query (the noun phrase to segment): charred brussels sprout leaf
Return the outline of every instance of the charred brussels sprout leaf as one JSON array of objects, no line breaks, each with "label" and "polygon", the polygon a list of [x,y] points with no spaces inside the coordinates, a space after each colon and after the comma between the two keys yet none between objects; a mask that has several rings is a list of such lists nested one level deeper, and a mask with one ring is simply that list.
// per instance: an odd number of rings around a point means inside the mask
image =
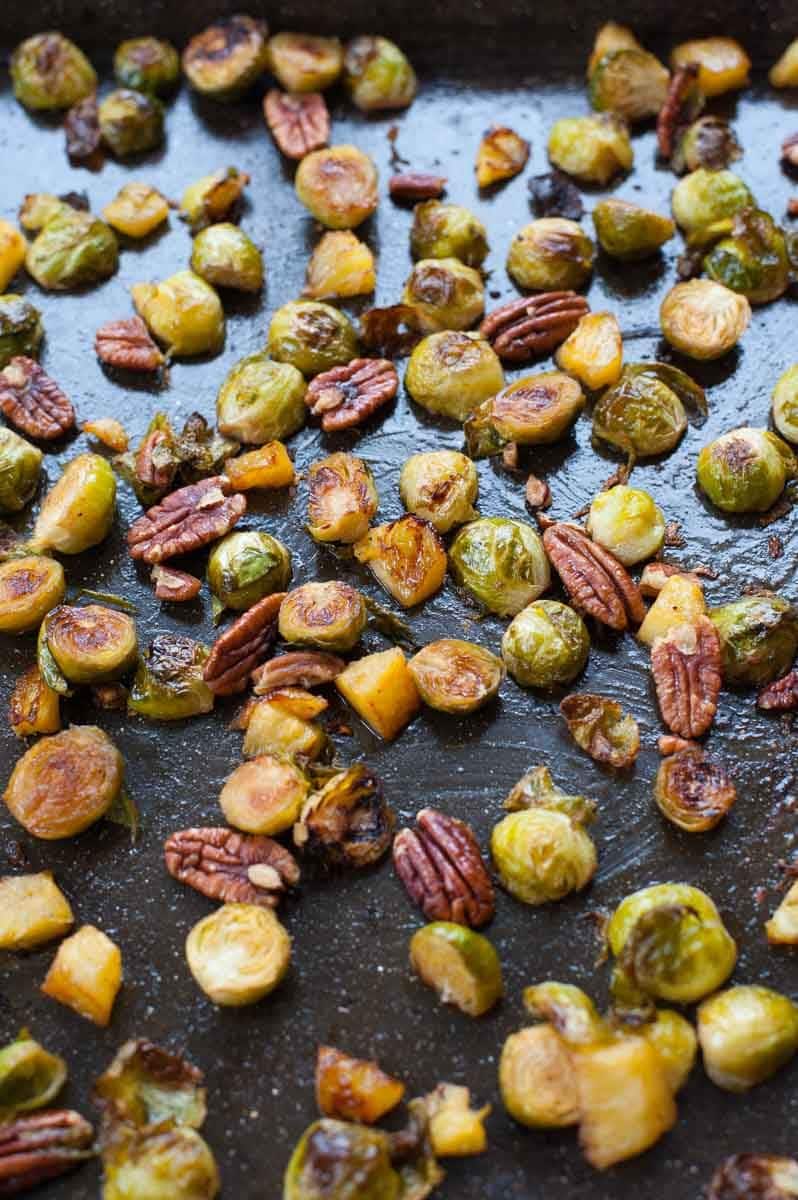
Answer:
[{"label": "charred brussels sprout leaf", "polygon": [[213,1200],[218,1195],[220,1183],[218,1171],[213,1155],[201,1135],[191,1128],[162,1126],[140,1129],[125,1123],[117,1123],[107,1132],[103,1140],[102,1157],[104,1173],[103,1200],[160,1200],[168,1196],[170,1200]]},{"label": "charred brussels sprout leaf", "polygon": [[548,144],[548,156],[553,165],[583,183],[605,185],[616,175],[630,170],[633,164],[634,154],[626,123],[616,115],[607,113],[594,117],[561,118],[552,127]]},{"label": "charred brussels sprout leaf", "polygon": [[410,105],[416,94],[417,82],[414,70],[405,55],[396,44],[384,37],[363,35],[347,43],[344,61],[344,84],[355,105],[364,112],[404,108]]},{"label": "charred brussels sprout leaf", "polygon": [[99,105],[98,116],[102,139],[117,157],[123,158],[152,150],[163,142],[164,122],[163,109],[159,101],[153,96],[127,88],[120,88],[109,94]]},{"label": "charred brussels sprout leaf", "polygon": [[354,328],[346,315],[330,305],[321,302],[306,300],[287,303],[274,313],[268,331],[268,347],[270,355],[276,362],[289,364],[306,376],[312,376],[348,362],[357,356],[357,338]]},{"label": "charred brussels sprout leaf", "polygon": [[0,369],[6,366],[15,355],[35,358],[44,335],[40,312],[24,297],[14,294],[0,295]]},{"label": "charred brussels sprout leaf", "polygon": [[675,226],[672,220],[633,203],[615,198],[609,198],[598,202],[593,211],[593,220],[600,245],[606,254],[623,261],[633,261],[648,257],[656,253],[664,243],[674,236]]},{"label": "charred brussels sprout leaf", "polygon": [[560,711],[575,742],[596,761],[616,769],[628,768],[634,763],[640,748],[639,726],[631,714],[626,714],[619,703],[603,696],[589,693],[575,693],[568,696],[561,702]]},{"label": "charred brussels sprout leaf", "polygon": [[793,1057],[798,1049],[798,1006],[786,996],[762,986],[738,986],[719,993],[702,1003],[697,1013],[698,1035],[706,1071],[717,1086],[733,1092],[743,1092],[768,1078]]},{"label": "charred brussels sprout leaf", "polygon": [[347,144],[312,151],[302,159],[296,173],[295,186],[298,199],[319,222],[333,230],[351,229],[359,225],[376,211],[378,200],[378,175],[373,159],[355,146]]},{"label": "charred brussels sprout leaf", "polygon": [[590,75],[589,89],[592,106],[598,111],[610,111],[631,122],[641,121],[657,115],[665,102],[668,90],[669,72],[653,55],[639,47],[612,49],[597,62]]},{"label": "charred brussels sprout leaf", "polygon": [[205,1092],[202,1073],[179,1054],[170,1052],[147,1040],[137,1039],[123,1043],[107,1070],[95,1082],[94,1095],[104,1111],[106,1121],[125,1121],[139,1127],[170,1121],[176,1125],[200,1128],[206,1116]]},{"label": "charred brussels sprout leaf", "polygon": [[591,240],[577,223],[561,218],[540,218],[526,226],[513,239],[507,257],[507,271],[520,288],[532,290],[576,290],[583,286],[592,270],[594,249]]},{"label": "charred brussels sprout leaf", "polygon": [[193,271],[207,282],[218,287],[225,287],[246,292],[258,292],[263,285],[264,271],[262,255],[250,238],[234,224],[222,223],[210,226],[198,233],[194,240],[190,264]]},{"label": "charred brussels sprout leaf", "polygon": [[687,127],[682,135],[676,148],[672,161],[673,168],[679,173],[696,171],[700,168],[706,168],[710,170],[722,170],[742,156],[742,150],[733,131],[727,121],[719,117],[708,115],[699,118]]},{"label": "charred brussels sprout leaf", "polygon": [[14,1041],[0,1049],[0,1120],[9,1121],[19,1113],[28,1112],[49,1105],[58,1094],[66,1081],[67,1075],[66,1063],[60,1057],[50,1053],[31,1037],[27,1030],[23,1030]]},{"label": "charred brussels sprout leaf", "polygon": [[266,596],[285,590],[290,580],[292,569],[290,552],[279,540],[260,530],[232,532],[215,544],[208,561],[208,583],[221,611],[226,608],[244,611]]},{"label": "charred brussels sprout leaf", "polygon": [[611,552],[624,566],[631,566],[656,555],[664,543],[666,528],[664,514],[648,492],[623,485],[617,485],[598,494],[591,505],[586,528],[592,540]]},{"label": "charred brussels sprout leaf", "polygon": [[0,431],[0,513],[8,514],[21,511],[32,498],[38,487],[43,456],[41,451],[10,429],[3,427]]},{"label": "charred brussels sprout leaf", "polygon": [[501,616],[512,616],[536,599],[550,585],[550,568],[540,537],[532,526],[524,522],[507,518],[481,518],[464,526],[457,534],[450,549],[450,564],[455,580],[491,612]]},{"label": "charred brussels sprout leaf", "polygon": [[92,93],[97,87],[97,76],[90,62],[75,44],[58,32],[48,32],[31,37],[16,47],[11,59],[10,70],[15,97],[26,107],[33,110],[67,109]]},{"label": "charred brussels sprout leaf", "polygon": [[359,640],[366,626],[367,610],[363,598],[356,589],[340,580],[307,583],[289,592],[281,605],[278,621],[279,635],[287,642],[310,646],[323,650],[342,652],[351,650]]},{"label": "charred brussels sprout leaf", "polygon": [[89,453],[80,455],[67,464],[60,478],[46,495],[34,527],[32,544],[38,552],[53,550],[65,554],[78,554],[100,543],[109,533],[115,513],[116,481],[112,470],[107,461],[98,455]]},{"label": "charred brussels sprout leaf", "polygon": [[294,830],[294,842],[301,851],[334,866],[360,868],[368,866],[382,857],[389,848],[395,823],[394,813],[385,801],[381,781],[364,764],[357,764],[335,775],[307,800]]},{"label": "charred brussels sprout leaf", "polygon": [[775,595],[751,595],[710,610],[708,614],[720,636],[723,660],[723,676],[726,683],[741,686],[762,686],[783,675],[790,667],[798,650],[798,614],[789,602]]},{"label": "charred brussels sprout leaf", "polygon": [[790,280],[790,265],[784,233],[766,212],[746,207],[733,217],[730,236],[719,241],[705,257],[704,266],[710,278],[745,296],[751,304],[763,304],[775,300],[785,292]]},{"label": "charred brussels sprout leaf", "polygon": [[462,421],[484,400],[493,395],[503,387],[504,377],[500,361],[490,345],[476,333],[447,331],[430,335],[418,344],[410,357],[405,378],[405,386],[414,400],[429,412],[443,415],[453,420]]},{"label": "charred brussels sprout leaf", "polygon": [[637,458],[653,456],[669,452],[678,444],[688,425],[683,401],[689,402],[701,412],[705,411],[704,390],[683,372],[667,364],[655,363],[641,363],[624,366],[619,382],[602,394],[593,411],[593,431],[595,436],[627,452],[632,463]]},{"label": "charred brussels sprout leaf", "polygon": [[466,266],[457,258],[443,259],[427,259],[417,262],[406,283],[401,302],[415,309],[420,330],[425,333],[447,330],[461,330],[469,328],[481,317],[484,310],[484,289],[481,274],[476,270]]},{"label": "charred brussels sprout leaf", "polygon": [[479,267],[486,257],[488,250],[487,231],[482,222],[465,207],[432,199],[415,206],[411,234],[411,251],[415,259],[442,259],[457,258],[470,267]]},{"label": "charred brussels sprout leaf", "polygon": [[440,533],[448,532],[456,526],[474,519],[477,515],[474,506],[478,492],[478,476],[473,461],[457,451],[440,450],[412,455],[403,465],[399,482],[400,495],[405,508],[430,524]]},{"label": "charred brussels sprout leaf", "polygon": [[563,813],[580,825],[585,826],[595,821],[597,810],[596,802],[583,796],[567,794],[555,784],[548,767],[538,766],[529,771],[515,784],[504,803],[504,808],[511,812],[535,808],[540,808]]},{"label": "charred brussels sprout leaf", "polygon": [[401,1193],[401,1180],[391,1163],[389,1135],[383,1131],[332,1119],[323,1119],[308,1127],[294,1151],[284,1178],[283,1200],[334,1200],[348,1196],[362,1200],[399,1200]]},{"label": "charred brussels sprout leaf", "polygon": [[248,444],[262,445],[270,441],[287,439],[304,425],[307,411],[304,401],[306,386],[301,372],[290,363],[272,361],[266,352],[260,351],[245,357],[231,369],[217,396],[217,418],[221,433]]},{"label": "charred brussels sprout leaf", "polygon": [[161,634],[154,638],[144,658],[140,660],[128,702],[129,712],[153,720],[178,720],[209,712],[213,707],[215,697],[204,681],[203,670],[209,653],[205,646],[184,635],[176,634]]},{"label": "charred brussels sprout leaf", "polygon": [[583,620],[572,608],[558,601],[537,600],[521,610],[510,623],[502,640],[502,656],[509,672],[518,683],[526,687],[548,688],[571,682],[582,670],[587,660],[590,646],[589,636]]},{"label": "charred brussels sprout leaf", "polygon": [[26,268],[39,286],[46,290],[66,291],[96,284],[114,274],[118,264],[118,245],[114,233],[106,223],[89,213],[64,208],[47,222],[29,247],[26,258]]},{"label": "charred brussels sprout leaf", "polygon": [[234,99],[252,85],[268,64],[268,29],[266,23],[246,15],[235,15],[213,24],[190,40],[182,55],[183,70],[191,86],[197,91],[216,100]]},{"label": "charred brussels sprout leaf", "polygon": [[671,199],[673,215],[677,224],[694,244],[703,244],[727,230],[734,215],[753,204],[753,197],[747,185],[733,172],[726,170],[710,170],[702,167],[684,177],[675,187]]},{"label": "charred brussels sprout leaf", "polygon": [[[110,607],[92,604],[83,606],[60,605],[47,614],[42,624],[39,637],[40,653],[40,669],[49,686],[62,694],[68,683],[83,685],[113,681],[123,676],[135,663],[138,649],[135,625],[131,617]],[[58,679],[50,678],[52,664],[61,677],[61,687]]]},{"label": "charred brussels sprout leaf", "polygon": [[719,437],[702,449],[697,460],[696,475],[700,487],[715,506],[726,512],[738,513],[763,512],[770,508],[780,496],[788,479],[796,475],[796,462],[791,450],[781,439],[765,430],[742,427]]},{"label": "charred brussels sprout leaf", "polygon": [[135,307],[155,338],[165,345],[170,353],[180,357],[219,353],[223,345],[225,336],[225,319],[221,303],[215,290],[192,271],[184,270],[157,284],[139,283],[132,286],[131,293]]}]

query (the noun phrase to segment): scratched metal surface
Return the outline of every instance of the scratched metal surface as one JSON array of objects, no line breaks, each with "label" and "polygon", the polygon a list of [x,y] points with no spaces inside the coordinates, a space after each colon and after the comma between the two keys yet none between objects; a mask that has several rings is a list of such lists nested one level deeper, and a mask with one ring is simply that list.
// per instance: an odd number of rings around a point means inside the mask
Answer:
[{"label": "scratched metal surface", "polygon": [[[428,803],[470,820],[485,846],[507,790],[529,765],[547,762],[559,783],[598,799],[599,875],[587,893],[554,906],[531,910],[502,895],[489,934],[502,955],[507,998],[478,1023],[438,1004],[407,968],[407,941],[420,922],[387,863],[364,875],[308,880],[282,914],[295,942],[289,980],[267,1001],[243,1011],[216,1010],[197,989],[184,963],[183,941],[194,922],[211,910],[207,900],[170,880],[161,863],[162,840],[175,828],[217,822],[219,786],[239,760],[240,736],[225,727],[233,707],[173,728],[96,712],[76,699],[65,708],[66,721],[97,721],[116,739],[127,760],[130,788],[143,813],[138,844],[108,823],[65,843],[37,843],[0,812],[0,871],[50,868],[75,907],[77,921],[97,923],[122,946],[126,979],[109,1030],[99,1030],[37,992],[54,947],[0,962],[0,1033],[5,1041],[23,1024],[70,1063],[65,1101],[91,1115],[90,1084],[124,1039],[138,1034],[183,1049],[207,1074],[210,1111],[205,1131],[220,1163],[225,1197],[276,1200],[291,1147],[314,1115],[312,1076],[316,1043],[329,1041],[403,1076],[411,1096],[444,1079],[468,1084],[479,1102],[492,1101],[489,1156],[449,1165],[441,1196],[459,1200],[563,1200],[570,1197],[694,1200],[717,1161],[736,1150],[794,1152],[797,1066],[741,1099],[716,1090],[698,1066],[680,1100],[680,1122],[652,1153],[599,1177],[581,1159],[574,1131],[534,1134],[505,1117],[497,1095],[496,1066],[503,1038],[523,1023],[522,986],[552,976],[584,986],[603,1004],[608,971],[594,968],[596,949],[589,914],[656,880],[686,880],[709,890],[741,947],[736,981],[761,981],[798,994],[795,959],[767,949],[761,925],[778,893],[758,902],[756,889],[779,881],[777,862],[794,852],[795,735],[781,722],[756,713],[751,694],[725,694],[709,743],[734,772],[740,799],[729,820],[713,834],[690,837],[664,823],[651,801],[659,726],[644,654],[632,640],[597,635],[580,688],[614,694],[639,720],[645,745],[633,772],[605,773],[570,744],[557,712],[558,698],[524,692],[508,681],[494,706],[467,721],[421,715],[392,746],[383,745],[355,720],[354,737],[337,739],[342,759],[364,758],[378,770],[402,824]],[[169,110],[166,149],[129,166],[108,162],[98,175],[68,167],[58,126],[32,118],[13,102],[5,72],[0,75],[0,217],[12,218],[24,192],[86,190],[96,211],[131,177],[149,180],[174,197],[190,179],[231,162],[252,174],[243,226],[264,248],[270,277],[262,298],[241,302],[225,296],[229,325],[224,353],[213,360],[175,365],[163,390],[124,389],[104,375],[92,353],[93,332],[103,319],[130,312],[129,284],[165,276],[188,264],[190,237],[178,220],[141,247],[125,246],[117,277],[85,295],[51,296],[19,283],[44,312],[47,335],[42,361],[75,401],[79,420],[116,414],[136,440],[159,408],[178,421],[197,409],[212,419],[216,391],[232,362],[263,345],[270,311],[299,292],[316,229],[293,196],[290,170],[281,162],[263,126],[257,94],[230,108],[201,104],[183,91]],[[556,116],[586,111],[578,58],[554,41],[542,76],[518,41],[486,40],[478,54],[452,37],[417,53],[423,88],[414,106],[399,118],[398,150],[415,166],[448,174],[450,197],[475,207],[490,228],[489,287],[491,304],[515,294],[502,265],[510,237],[530,217],[525,177],[545,169],[545,135]],[[756,313],[741,348],[714,368],[683,363],[708,386],[710,416],[669,458],[638,467],[634,477],[681,526],[687,544],[671,557],[687,564],[710,563],[720,574],[706,589],[711,603],[732,598],[751,582],[766,582],[797,601],[794,567],[798,538],[792,516],[767,530],[708,511],[694,490],[693,467],[701,444],[737,423],[767,424],[772,383],[795,355],[796,303],[789,298]],[[398,516],[397,472],[409,451],[461,445],[459,429],[432,421],[401,394],[393,411],[361,432],[330,441],[310,427],[290,443],[300,470],[333,447],[356,448],[372,466],[380,486],[380,519]],[[128,488],[120,485],[116,533],[95,552],[66,562],[69,583],[122,592],[136,601],[141,643],[166,628],[211,639],[208,596],[188,607],[161,607],[124,551],[124,531],[139,510]],[[589,293],[591,304],[619,314],[629,360],[669,356],[656,335],[658,301],[674,280],[675,242],[660,259],[626,269],[599,259]],[[729,106],[746,153],[738,168],[764,206],[781,216],[793,187],[778,168],[778,145],[797,123],[789,101],[757,86]],[[551,486],[556,517],[569,517],[589,501],[616,463],[592,450],[586,415],[566,442],[527,461]],[[289,543],[296,583],[340,573],[383,600],[365,572],[315,547],[302,529],[305,495],[253,504],[242,526],[266,528]],[[480,133],[499,118],[532,140],[532,159],[526,173],[489,197],[478,196],[471,166]],[[443,635],[468,636],[496,650],[503,624],[478,615],[448,586],[409,620],[419,643]],[[407,271],[410,214],[385,200],[364,234],[379,256],[378,303],[395,301]],[[665,211],[674,176],[655,167],[653,132],[635,136],[636,171],[612,190]],[[365,120],[334,96],[334,141],[354,141],[375,156],[386,193],[391,118]],[[521,483],[485,461],[479,464],[481,512],[526,516]],[[15,676],[34,659],[33,637],[0,642],[0,701],[4,709]],[[82,1200],[97,1194],[98,1167],[90,1165],[40,1194]],[[0,774],[4,780],[22,750],[0,722]],[[87,444],[82,435],[47,456],[47,477]],[[784,555],[772,562],[766,549],[771,532],[783,538]],[[384,644],[372,631],[367,648]]]}]

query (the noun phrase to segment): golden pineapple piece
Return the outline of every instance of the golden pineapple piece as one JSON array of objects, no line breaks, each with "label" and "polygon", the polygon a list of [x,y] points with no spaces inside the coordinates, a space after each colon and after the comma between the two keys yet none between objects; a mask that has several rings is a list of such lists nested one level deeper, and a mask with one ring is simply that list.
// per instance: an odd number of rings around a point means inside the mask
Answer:
[{"label": "golden pineapple piece", "polygon": [[66,934],[74,922],[73,913],[68,901],[56,884],[50,871],[33,874],[0,877],[0,950],[28,950]]},{"label": "golden pineapple piece", "polygon": [[706,606],[702,587],[696,579],[681,575],[674,575],[667,579],[650,609],[638,631],[637,637],[643,644],[651,646],[657,637],[665,636],[675,626],[683,624],[694,624],[699,617],[706,615]]},{"label": "golden pineapple piece", "polygon": [[[312,721],[313,713],[305,703],[301,705],[298,699],[289,700],[284,693],[289,689],[284,689],[280,696],[267,696],[252,705],[247,724],[242,753],[247,759],[267,754],[290,759],[299,754],[312,759],[318,758],[328,741],[323,729]],[[311,718],[302,715],[311,711]]]},{"label": "golden pineapple piece", "polygon": [[705,97],[713,97],[729,91],[744,88],[748,84],[751,59],[738,41],[728,37],[711,37],[687,41],[675,47],[671,54],[671,66],[676,68],[695,63],[699,65],[698,86]]},{"label": "golden pineapple piece", "polygon": [[798,881],[796,881],[784,897],[780,905],[765,926],[768,942],[775,945],[798,945]]},{"label": "golden pineapple piece", "polygon": [[620,376],[623,360],[623,346],[621,332],[617,319],[611,312],[587,313],[555,354],[555,361],[560,368],[575,378],[587,389],[596,390],[614,384]]},{"label": "golden pineapple piece", "polygon": [[103,210],[103,215],[108,224],[117,231],[129,237],[139,239],[146,237],[150,234],[167,219],[169,211],[169,203],[159,191],[150,185],[140,182],[131,182],[124,185],[114,199]]},{"label": "golden pineapple piece", "polygon": [[420,707],[420,696],[403,652],[399,647],[366,656],[349,664],[335,679],[336,686],[341,694],[367,724],[380,736],[386,740],[392,740],[413,719]]},{"label": "golden pineapple piece", "polygon": [[277,441],[272,441],[253,450],[228,460],[225,466],[225,473],[234,491],[243,491],[253,489],[276,489],[292,485],[296,479],[294,467],[284,443]]},{"label": "golden pineapple piece", "polygon": [[470,1090],[466,1087],[441,1082],[436,1089],[424,1098],[429,1120],[429,1135],[433,1153],[438,1157],[456,1157],[476,1155],[484,1152],[487,1148],[487,1135],[483,1123],[492,1110],[489,1103],[476,1111],[470,1108]]},{"label": "golden pineapple piece", "polygon": [[769,72],[769,80],[772,86],[778,88],[787,88],[798,87],[798,38],[796,38],[789,45]]},{"label": "golden pineapple piece", "polygon": [[49,687],[41,675],[37,665],[30,668],[18,679],[11,696],[9,711],[9,719],[12,730],[17,737],[23,738],[40,734],[57,733],[61,727],[59,694]]},{"label": "golden pineapple piece", "polygon": [[11,280],[21,268],[24,262],[27,250],[27,242],[23,234],[13,225],[6,221],[0,219],[0,294],[5,292]]},{"label": "golden pineapple piece", "polygon": [[444,582],[447,566],[446,552],[439,535],[429,523],[416,516],[409,514],[395,521],[372,528],[353,548],[358,561],[367,565],[380,585],[404,607],[412,607],[421,603],[437,592]]},{"label": "golden pineapple piece", "polygon": [[96,439],[110,449],[118,453],[124,453],[128,448],[128,435],[122,424],[114,418],[100,418],[84,423],[83,431]]},{"label": "golden pineapple piece", "polygon": [[376,280],[374,258],[370,249],[350,229],[326,232],[315,248],[309,261],[303,295],[315,299],[326,299],[345,298],[369,294],[375,290]]},{"label": "golden pineapple piece", "polygon": [[405,1090],[404,1084],[382,1071],[376,1062],[352,1057],[330,1046],[318,1046],[315,1080],[317,1105],[322,1115],[369,1124],[377,1122],[401,1101]]},{"label": "golden pineapple piece", "polygon": [[41,988],[44,994],[73,1009],[80,1015],[103,1027],[109,1023],[114,1002],[122,982],[122,961],[120,949],[105,933],[91,925],[84,925],[60,945]]}]

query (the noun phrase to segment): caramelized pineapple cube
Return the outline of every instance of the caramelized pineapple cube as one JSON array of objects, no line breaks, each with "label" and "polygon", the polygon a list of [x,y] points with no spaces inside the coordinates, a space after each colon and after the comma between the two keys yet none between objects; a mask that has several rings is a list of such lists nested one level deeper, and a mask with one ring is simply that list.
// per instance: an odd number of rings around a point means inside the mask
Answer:
[{"label": "caramelized pineapple cube", "polygon": [[470,1108],[470,1093],[469,1088],[441,1082],[425,1099],[429,1122],[429,1135],[433,1153],[438,1157],[456,1157],[476,1155],[484,1152],[487,1147],[487,1137],[483,1122],[492,1110],[489,1104],[476,1111]]},{"label": "caramelized pineapple cube", "polygon": [[695,578],[679,575],[669,577],[661,589],[654,603],[649,610],[637,634],[638,639],[646,645],[651,646],[656,638],[664,636],[674,627],[683,624],[695,624],[698,618],[706,614],[706,606],[702,588]]},{"label": "caramelized pineapple cube", "polygon": [[5,292],[9,283],[23,265],[27,249],[27,241],[16,227],[4,220],[0,220],[0,294]]},{"label": "caramelized pineapple cube", "polygon": [[38,667],[34,665],[19,678],[12,693],[9,709],[11,727],[15,735],[20,738],[43,734],[57,733],[61,727],[59,694],[49,687],[41,675]]},{"label": "caramelized pineapple cube", "polygon": [[84,925],[78,931],[61,943],[41,988],[44,994],[75,1010],[78,1014],[103,1027],[109,1023],[114,1002],[122,981],[122,962],[120,950],[108,936],[94,926]]},{"label": "caramelized pineapple cube", "polygon": [[325,1115],[372,1125],[397,1106],[406,1090],[401,1082],[382,1071],[376,1062],[354,1058],[330,1046],[320,1046],[318,1049],[315,1078],[318,1109]]},{"label": "caramelized pineapple cube", "polygon": [[0,877],[0,949],[17,951],[30,949],[66,934],[74,922],[73,913],[68,901],[56,884],[50,871],[34,874]]},{"label": "caramelized pineapple cube", "polygon": [[336,687],[363,720],[385,740],[392,740],[415,715],[420,707],[420,697],[404,654],[399,647],[369,655],[351,663],[335,678]]},{"label": "caramelized pineapple cube", "polygon": [[225,467],[225,472],[233,491],[243,491],[253,489],[275,489],[293,485],[296,477],[293,464],[283,443],[279,441],[272,441],[251,451],[228,460]]}]

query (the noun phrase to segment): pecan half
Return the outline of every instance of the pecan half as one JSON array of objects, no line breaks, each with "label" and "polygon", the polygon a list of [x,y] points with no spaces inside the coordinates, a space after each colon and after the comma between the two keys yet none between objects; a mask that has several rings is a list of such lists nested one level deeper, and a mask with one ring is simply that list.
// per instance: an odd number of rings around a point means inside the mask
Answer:
[{"label": "pecan half", "polygon": [[224,476],[214,476],[182,488],[169,495],[159,504],[151,508],[131,526],[127,538],[131,556],[151,564],[159,563],[174,556],[190,553],[223,536],[236,524],[247,508],[246,496],[240,493],[230,494],[230,483]]},{"label": "pecan half", "polygon": [[576,221],[580,220],[584,211],[582,199],[579,190],[570,178],[558,169],[530,178],[528,182],[531,204],[537,217],[560,217]]},{"label": "pecan half", "polygon": [[23,356],[15,356],[0,374],[0,410],[11,423],[31,438],[47,441],[57,439],[75,426],[75,415],[73,406],[57,384],[35,360]]},{"label": "pecan half", "polygon": [[291,687],[295,686],[307,689],[329,683],[343,671],[346,665],[344,660],[332,654],[309,650],[289,652],[276,656],[258,668],[252,675],[255,695],[267,694],[276,688]]},{"label": "pecan half", "polygon": [[237,903],[246,903],[275,908],[285,890],[299,882],[300,871],[294,856],[278,842],[267,836],[245,835],[225,827],[192,828],[174,833],[167,839],[164,849],[166,867],[171,875],[211,899]]},{"label": "pecan half", "polygon": [[344,365],[333,368],[316,376],[308,386],[305,400],[314,416],[322,416],[322,428],[326,433],[348,428],[362,423],[395,396],[398,389],[398,377],[396,369],[388,359],[357,358]]},{"label": "pecan half", "polygon": [[98,115],[97,95],[93,93],[69,109],[64,120],[67,155],[72,162],[85,162],[93,159],[99,150],[101,142],[101,134]]},{"label": "pecan half", "polygon": [[0,1125],[0,1196],[13,1195],[30,1189],[45,1181],[59,1176],[77,1167],[94,1153],[90,1148],[93,1138],[93,1128],[78,1112],[64,1109],[47,1111],[18,1117]]},{"label": "pecan half", "polygon": [[205,665],[203,677],[211,691],[218,695],[228,695],[243,690],[253,669],[263,660],[276,635],[278,613],[286,593],[282,592],[265,597],[240,616],[216,640]]},{"label": "pecan half", "polygon": [[544,548],[558,573],[575,607],[616,631],[624,631],[630,626],[642,623],[646,611],[640,591],[622,564],[607,550],[590,540],[584,532],[576,527],[565,523],[555,523],[545,530],[543,537]]},{"label": "pecan half", "polygon": [[429,199],[437,199],[443,194],[447,181],[447,177],[426,173],[409,171],[394,174],[389,181],[389,194],[394,201],[413,203]]},{"label": "pecan half", "polygon": [[798,168],[798,131],[787,137],[782,144],[781,151],[781,160],[783,164],[793,168]]},{"label": "pecan half", "polygon": [[669,578],[677,575],[696,582],[700,582],[700,575],[705,573],[698,568],[692,571],[675,564],[657,561],[646,564],[643,569],[639,583],[641,594],[648,598],[655,598],[659,593]]},{"label": "pecan half", "polygon": [[560,705],[560,711],[575,742],[597,762],[619,769],[631,766],[639,753],[640,745],[639,727],[633,716],[626,714],[617,702],[599,695],[587,693],[575,693],[565,698]]},{"label": "pecan half", "polygon": [[101,326],[95,334],[95,351],[100,362],[109,367],[139,372],[154,372],[165,364],[165,357],[151,336],[143,320],[138,315],[130,318],[110,321]]},{"label": "pecan half", "polygon": [[788,674],[768,685],[759,692],[757,699],[757,707],[766,711],[790,711],[798,708],[798,669],[793,669]]},{"label": "pecan half", "polygon": [[529,297],[522,297],[501,306],[488,314],[481,324],[480,332],[491,344],[498,356],[506,361],[517,362],[548,353],[571,334],[582,317],[589,312],[589,305],[583,297],[572,291],[552,291]]},{"label": "pecan half", "polygon": [[178,603],[190,601],[198,595],[202,586],[201,580],[186,572],[157,564],[153,567],[151,578],[155,586],[155,595],[158,599]]},{"label": "pecan half", "polygon": [[525,487],[525,499],[528,506],[533,509],[545,509],[549,507],[551,503],[551,495],[549,486],[545,481],[540,479],[533,474],[530,474],[527,479]]},{"label": "pecan half", "polygon": [[678,625],[654,641],[651,652],[651,667],[661,714],[671,732],[686,739],[698,739],[709,729],[715,716],[722,679],[721,667],[722,657],[720,640],[714,625],[708,617],[701,616],[695,622]]},{"label": "pecan half", "polygon": [[394,866],[408,893],[429,920],[444,920],[475,927],[481,926],[491,920],[495,910],[495,893],[475,837],[467,824],[440,811],[428,808],[421,811],[416,818],[417,829],[402,829],[394,839],[393,854]]},{"label": "pecan half", "polygon": [[272,88],[263,99],[264,118],[279,149],[287,158],[300,161],[308,153],[322,148],[327,144],[330,132],[330,117],[324,97],[320,93],[290,94]]},{"label": "pecan half", "polygon": [[664,105],[658,115],[656,127],[658,151],[663,158],[670,159],[676,148],[678,136],[683,129],[696,115],[694,86],[699,72],[699,66],[695,62],[676,68],[671,77]]}]

